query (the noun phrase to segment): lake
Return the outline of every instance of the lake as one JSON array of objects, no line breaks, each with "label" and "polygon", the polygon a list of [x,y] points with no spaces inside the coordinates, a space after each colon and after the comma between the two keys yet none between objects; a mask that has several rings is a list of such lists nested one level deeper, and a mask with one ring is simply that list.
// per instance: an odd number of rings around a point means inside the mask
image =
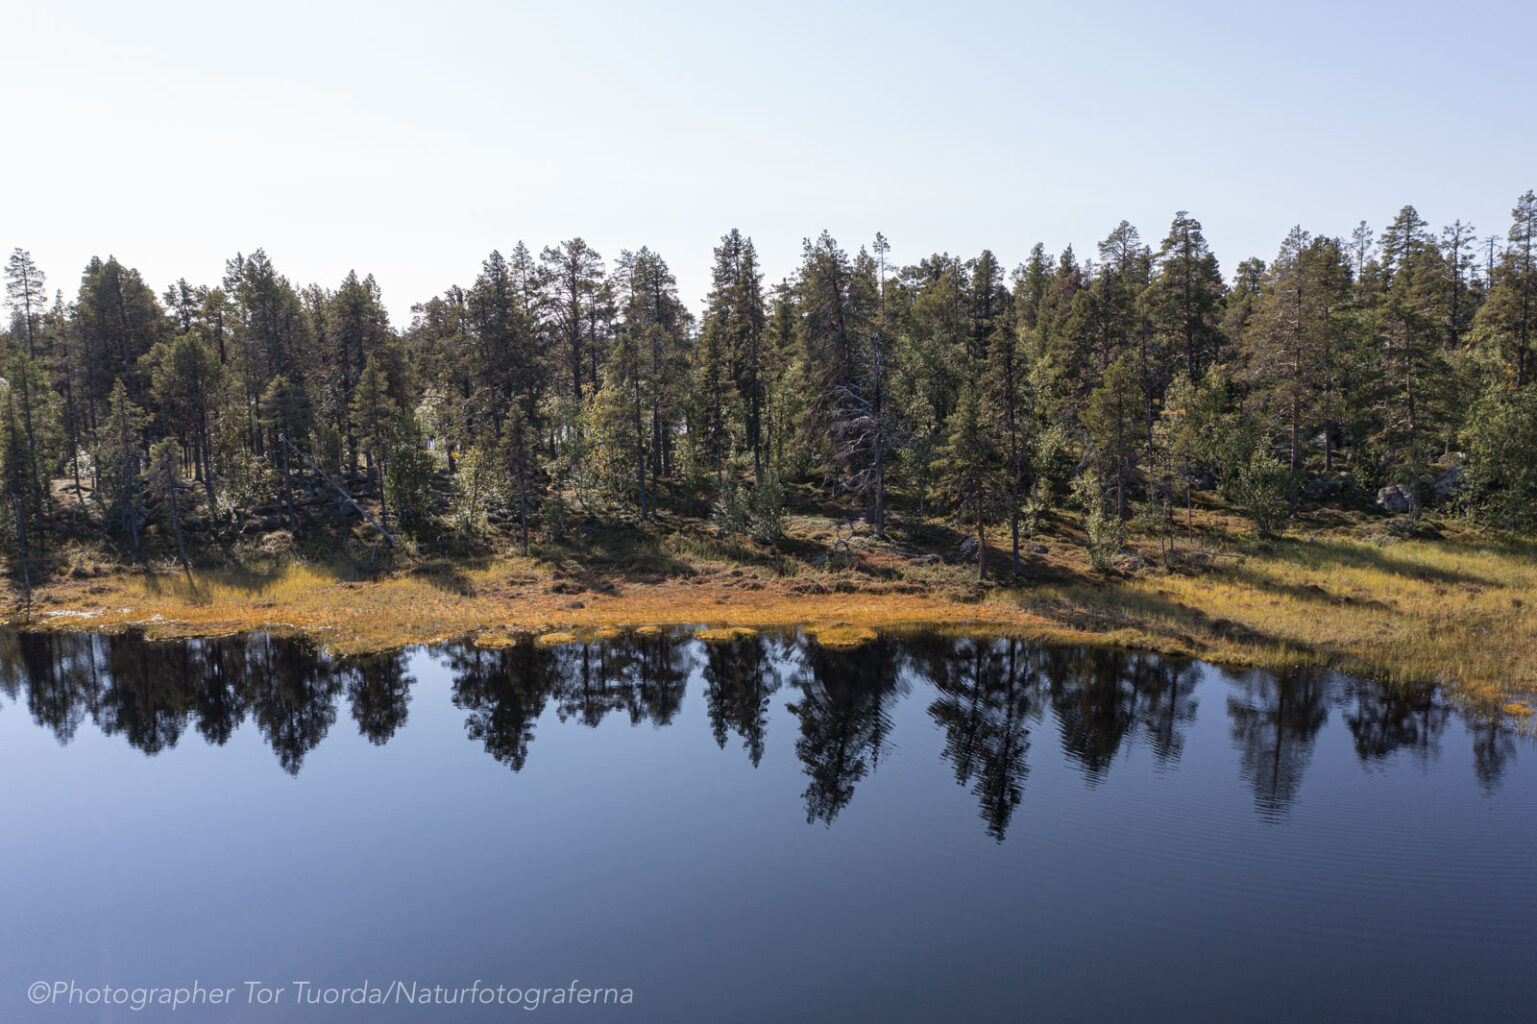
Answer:
[{"label": "lake", "polygon": [[1457,706],[1432,686],[1393,689],[1318,670],[1236,672],[1152,655],[981,638],[902,635],[839,651],[792,634],[710,645],[682,635],[622,635],[599,643],[483,649],[460,643],[355,659],[328,659],[301,643],[265,635],[154,643],[137,636],[0,634],[0,682],[0,1021],[192,1020],[1035,1021],[1510,1021],[1537,1014],[1537,759],[1521,719]]}]

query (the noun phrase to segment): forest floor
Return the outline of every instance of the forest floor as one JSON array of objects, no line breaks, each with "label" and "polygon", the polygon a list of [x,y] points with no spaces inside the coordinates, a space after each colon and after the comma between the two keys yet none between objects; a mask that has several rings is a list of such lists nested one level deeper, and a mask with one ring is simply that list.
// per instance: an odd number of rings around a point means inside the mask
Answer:
[{"label": "forest floor", "polygon": [[1108,644],[1194,657],[1231,666],[1324,665],[1392,681],[1437,681],[1474,700],[1510,703],[1521,714],[1537,685],[1537,543],[1479,535],[1456,519],[1428,520],[1411,529],[1373,514],[1322,512],[1294,524],[1284,538],[1258,544],[1243,521],[1221,507],[1198,508],[1187,532],[1183,521],[1166,565],[1157,536],[1134,536],[1112,573],[1093,572],[1076,525],[1063,520],[1027,542],[1046,551],[1023,555],[1019,575],[1012,573],[1006,532],[996,528],[989,537],[989,581],[978,582],[975,561],[958,557],[959,534],[919,517],[880,540],[862,523],[840,529],[839,511],[800,502],[778,546],[720,538],[706,520],[665,513],[656,521],[578,526],[565,543],[448,558],[397,554],[374,561],[354,542],[351,555],[304,553],[282,532],[188,573],[171,560],[117,560],[84,543],[55,554],[56,567],[25,610],[14,587],[0,594],[0,615],[17,625],[57,629],[142,628],[154,636],[194,636],[267,627],[309,636],[342,654],[469,636],[489,646],[532,634],[551,644],[623,628],[686,625],[709,631],[801,626],[829,643],[857,643],[880,628],[933,627],[1004,633],[1042,641]]}]

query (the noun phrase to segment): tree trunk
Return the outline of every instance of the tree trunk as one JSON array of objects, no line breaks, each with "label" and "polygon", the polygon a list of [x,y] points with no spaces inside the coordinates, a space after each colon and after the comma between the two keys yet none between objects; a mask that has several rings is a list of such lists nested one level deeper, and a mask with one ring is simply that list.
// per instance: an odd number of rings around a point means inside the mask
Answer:
[{"label": "tree trunk", "polygon": [[986,552],[984,519],[979,505],[976,522],[978,546],[978,553],[979,581],[986,581]]}]

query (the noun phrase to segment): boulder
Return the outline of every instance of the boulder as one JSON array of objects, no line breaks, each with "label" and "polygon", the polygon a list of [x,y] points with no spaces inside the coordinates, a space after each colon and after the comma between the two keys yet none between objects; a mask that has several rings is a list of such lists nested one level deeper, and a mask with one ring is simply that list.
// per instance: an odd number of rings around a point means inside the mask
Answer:
[{"label": "boulder", "polygon": [[978,542],[976,538],[972,537],[967,537],[958,547],[957,552],[959,557],[964,558],[972,558],[976,557],[978,550]]},{"label": "boulder", "polygon": [[1217,479],[1211,471],[1202,467],[1192,471],[1188,478],[1190,485],[1194,490],[1207,491],[1214,490],[1217,486]]},{"label": "boulder", "polygon": [[1309,481],[1303,488],[1303,496],[1306,500],[1320,502],[1337,498],[1348,492],[1354,482],[1351,473],[1345,472],[1329,476],[1322,476]]},{"label": "boulder", "polygon": [[1394,484],[1382,488],[1378,491],[1376,502],[1378,508],[1391,514],[1401,514],[1410,512],[1418,506],[1418,497],[1416,487],[1406,484]]},{"label": "boulder", "polygon": [[1456,465],[1447,469],[1435,478],[1431,486],[1435,502],[1439,504],[1448,501],[1458,493],[1464,485],[1465,467],[1461,465]]},{"label": "boulder", "polygon": [[1026,546],[1025,551],[1030,554],[1045,554],[1048,552],[1048,548],[1044,545],[1040,544],[1033,544]]}]

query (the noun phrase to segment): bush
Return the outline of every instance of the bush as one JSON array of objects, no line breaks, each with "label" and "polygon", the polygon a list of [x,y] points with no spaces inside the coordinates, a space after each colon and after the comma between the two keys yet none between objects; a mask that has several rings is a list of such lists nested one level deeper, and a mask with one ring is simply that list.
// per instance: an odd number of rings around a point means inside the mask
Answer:
[{"label": "bush", "polygon": [[744,533],[748,530],[752,515],[752,511],[749,496],[733,482],[728,480],[722,484],[711,510],[710,520],[724,536],[734,536]]},{"label": "bush", "polygon": [[540,514],[545,536],[550,542],[558,544],[563,543],[569,535],[570,511],[568,505],[559,494],[548,497],[541,505]]},{"label": "bush", "polygon": [[1254,525],[1259,538],[1267,539],[1277,535],[1288,514],[1288,467],[1262,447],[1254,451],[1245,465],[1239,470],[1233,485],[1233,497]]},{"label": "bush", "polygon": [[1073,482],[1073,496],[1085,513],[1085,529],[1088,536],[1088,551],[1092,567],[1097,571],[1106,572],[1112,568],[1115,555],[1122,549],[1125,539],[1124,525],[1117,516],[1106,509],[1102,484],[1097,473],[1090,469],[1079,475]]},{"label": "bush", "polygon": [[777,475],[769,473],[756,483],[751,492],[749,500],[749,523],[751,536],[757,541],[770,544],[776,543],[784,536],[785,494]]},{"label": "bush", "polygon": [[417,528],[431,520],[435,511],[430,479],[433,467],[431,456],[415,444],[413,438],[396,443],[391,450],[384,480],[384,495],[386,504],[401,527],[407,529]]},{"label": "bush", "polygon": [[1052,490],[1046,479],[1037,479],[1025,500],[1021,505],[1021,529],[1025,536],[1033,536],[1039,533],[1042,524],[1052,507]]}]

